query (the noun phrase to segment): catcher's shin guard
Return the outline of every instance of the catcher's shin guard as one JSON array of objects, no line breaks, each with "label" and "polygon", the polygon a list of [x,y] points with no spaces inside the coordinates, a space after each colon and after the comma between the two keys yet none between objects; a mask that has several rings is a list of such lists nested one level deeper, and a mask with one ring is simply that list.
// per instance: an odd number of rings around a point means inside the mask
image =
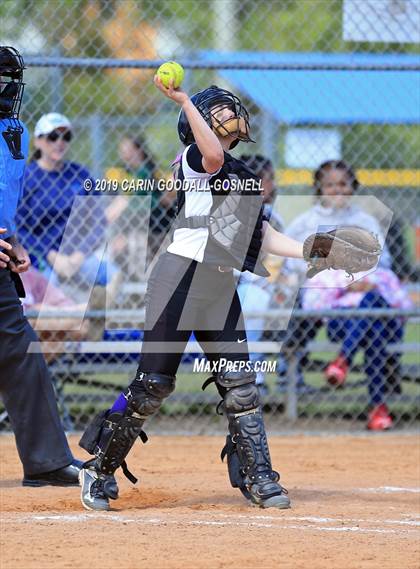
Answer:
[{"label": "catcher's shin guard", "polygon": [[260,403],[258,388],[255,384],[255,372],[243,372],[234,373],[230,372],[219,374],[216,379],[217,386],[223,388],[218,391],[225,391],[224,398],[224,408],[227,414],[229,425],[229,434],[221,454],[222,461],[227,454],[228,469],[231,485],[240,489],[244,496],[258,506],[265,508],[269,507],[286,508],[290,507],[290,501],[287,495],[287,491],[279,484],[279,474],[272,469],[270,456]]},{"label": "catcher's shin guard", "polygon": [[152,373],[148,374],[139,373],[123,394],[127,401],[127,408],[123,411],[104,411],[98,414],[86,430],[79,443],[80,446],[96,457],[93,464],[90,461],[90,467],[95,469],[99,474],[112,475],[121,466],[125,475],[134,483],[138,480],[127,470],[125,459],[138,436],[144,443],[148,440],[142,428],[147,417],[155,413],[159,408],[163,400],[175,389],[175,377]]}]

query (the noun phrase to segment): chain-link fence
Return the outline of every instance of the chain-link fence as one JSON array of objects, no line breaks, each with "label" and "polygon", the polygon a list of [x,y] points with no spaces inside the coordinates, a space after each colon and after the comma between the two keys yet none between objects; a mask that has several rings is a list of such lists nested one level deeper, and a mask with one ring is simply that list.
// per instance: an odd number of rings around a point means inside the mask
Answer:
[{"label": "chain-link fence", "polygon": [[[262,180],[267,210],[272,211],[272,223],[300,241],[319,227],[353,223],[376,231],[386,241],[379,269],[362,280],[338,282],[330,271],[317,289],[305,287],[300,264],[267,258],[271,276],[268,280],[241,278],[239,290],[247,316],[247,334],[270,427],[279,431],[289,426],[338,430],[359,428],[372,419],[372,411],[391,409],[395,426],[409,429],[418,418],[420,364],[418,356],[419,182],[420,63],[418,46],[420,11],[412,0],[340,1],[290,0],[258,2],[225,0],[195,2],[176,0],[135,2],[128,0],[79,1],[7,0],[0,7],[4,43],[19,47],[27,64],[22,115],[31,136],[31,160],[27,168],[18,219],[20,237],[32,256],[33,268],[23,277],[27,294],[24,305],[29,317],[41,316],[36,323],[56,385],[66,428],[82,429],[93,412],[111,403],[135,372],[143,333],[146,284],[152,264],[171,238],[178,194],[163,183],[152,193],[146,183],[171,180],[171,164],[182,149],[176,130],[179,109],[152,86],[153,71],[166,59],[178,60],[185,68],[184,88],[190,95],[214,83],[238,94],[250,113],[253,144],[240,144],[233,154],[245,159]],[[219,396],[200,391],[205,369],[192,370],[199,350],[193,340],[178,372],[177,389],[151,423],[160,428],[187,432],[220,428],[214,409]],[[356,195],[341,202],[327,201],[326,174],[332,169],[342,173]],[[354,169],[327,168],[314,187],[313,174],[322,162],[343,159]]]}]

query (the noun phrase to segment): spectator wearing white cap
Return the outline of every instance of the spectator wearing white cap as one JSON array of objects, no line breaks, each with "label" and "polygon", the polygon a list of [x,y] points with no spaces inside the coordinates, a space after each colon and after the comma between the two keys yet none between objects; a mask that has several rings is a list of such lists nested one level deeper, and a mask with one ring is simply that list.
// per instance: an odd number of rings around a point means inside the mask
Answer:
[{"label": "spectator wearing white cap", "polygon": [[[74,136],[73,126],[67,117],[58,113],[49,113],[42,116],[36,124],[34,132],[34,141],[35,151],[25,173],[20,211],[22,241],[30,254],[33,265],[51,279],[54,284],[72,281],[78,284],[91,284],[96,281],[97,285],[105,286],[116,269],[108,263],[101,262],[95,251],[103,244],[105,225],[100,200],[95,200],[95,207],[92,209],[92,201],[82,200],[75,201],[76,197],[90,194],[84,188],[85,181],[91,178],[87,169],[79,164],[66,159]],[[77,208],[76,226],[67,226],[72,209]],[[66,230],[66,240],[62,240]]]}]

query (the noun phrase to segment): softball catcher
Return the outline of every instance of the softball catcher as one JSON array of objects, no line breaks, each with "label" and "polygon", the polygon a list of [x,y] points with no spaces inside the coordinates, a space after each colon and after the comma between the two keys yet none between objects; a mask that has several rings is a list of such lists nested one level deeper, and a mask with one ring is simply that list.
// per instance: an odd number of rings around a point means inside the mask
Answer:
[{"label": "softball catcher", "polygon": [[[175,388],[176,372],[192,331],[216,371],[203,387],[213,382],[222,398],[221,407],[227,416],[229,432],[221,456],[226,457],[230,481],[251,502],[261,507],[290,508],[288,493],[279,482],[279,475],[272,466],[254,372],[250,365],[242,313],[232,269],[247,270],[263,276],[269,275],[259,259],[261,249],[276,255],[307,259],[311,274],[329,267],[358,269],[357,259],[363,259],[363,268],[375,266],[379,252],[378,243],[366,240],[370,248],[363,249],[365,243],[358,229],[354,246],[351,228],[345,234],[313,234],[302,244],[274,230],[263,216],[261,194],[257,178],[245,163],[231,156],[228,152],[240,142],[251,142],[249,115],[239,98],[227,90],[212,86],[190,97],[180,89],[165,88],[155,75],[155,85],[163,94],[181,107],[178,123],[178,135],[185,148],[177,164],[177,178],[187,183],[194,181],[193,188],[178,192],[178,214],[172,243],[156,264],[149,279],[146,297],[146,317],[143,347],[137,374],[126,390],[117,399],[111,409],[99,413],[83,435],[79,444],[94,456],[80,472],[81,500],[84,507],[93,510],[109,510],[109,500],[118,498],[118,487],[113,473],[120,467],[131,481],[137,481],[128,469],[125,460],[136,439],[147,440],[143,427],[146,419],[157,411],[164,400]],[[232,180],[252,182],[245,189],[233,190]]]}]

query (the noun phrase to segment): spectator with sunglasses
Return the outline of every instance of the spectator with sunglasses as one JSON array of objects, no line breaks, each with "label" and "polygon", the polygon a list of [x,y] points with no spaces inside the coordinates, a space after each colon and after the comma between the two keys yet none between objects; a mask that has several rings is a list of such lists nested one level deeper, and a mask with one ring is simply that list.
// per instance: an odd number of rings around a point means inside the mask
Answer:
[{"label": "spectator with sunglasses", "polygon": [[91,178],[88,170],[81,165],[66,159],[74,134],[71,123],[67,117],[58,113],[49,113],[42,116],[36,124],[34,134],[35,151],[25,174],[22,199],[19,215],[23,222],[21,229],[22,242],[30,254],[33,266],[39,270],[55,284],[62,282],[73,282],[78,285],[88,284],[96,281],[97,285],[106,286],[109,276],[117,271],[112,265],[101,262],[95,252],[102,242],[104,234],[105,218],[100,208],[100,203],[92,209],[91,205],[81,201],[74,206],[80,208],[77,217],[79,222],[71,238],[62,243],[64,234],[76,196],[89,195],[84,188],[85,180]]}]

